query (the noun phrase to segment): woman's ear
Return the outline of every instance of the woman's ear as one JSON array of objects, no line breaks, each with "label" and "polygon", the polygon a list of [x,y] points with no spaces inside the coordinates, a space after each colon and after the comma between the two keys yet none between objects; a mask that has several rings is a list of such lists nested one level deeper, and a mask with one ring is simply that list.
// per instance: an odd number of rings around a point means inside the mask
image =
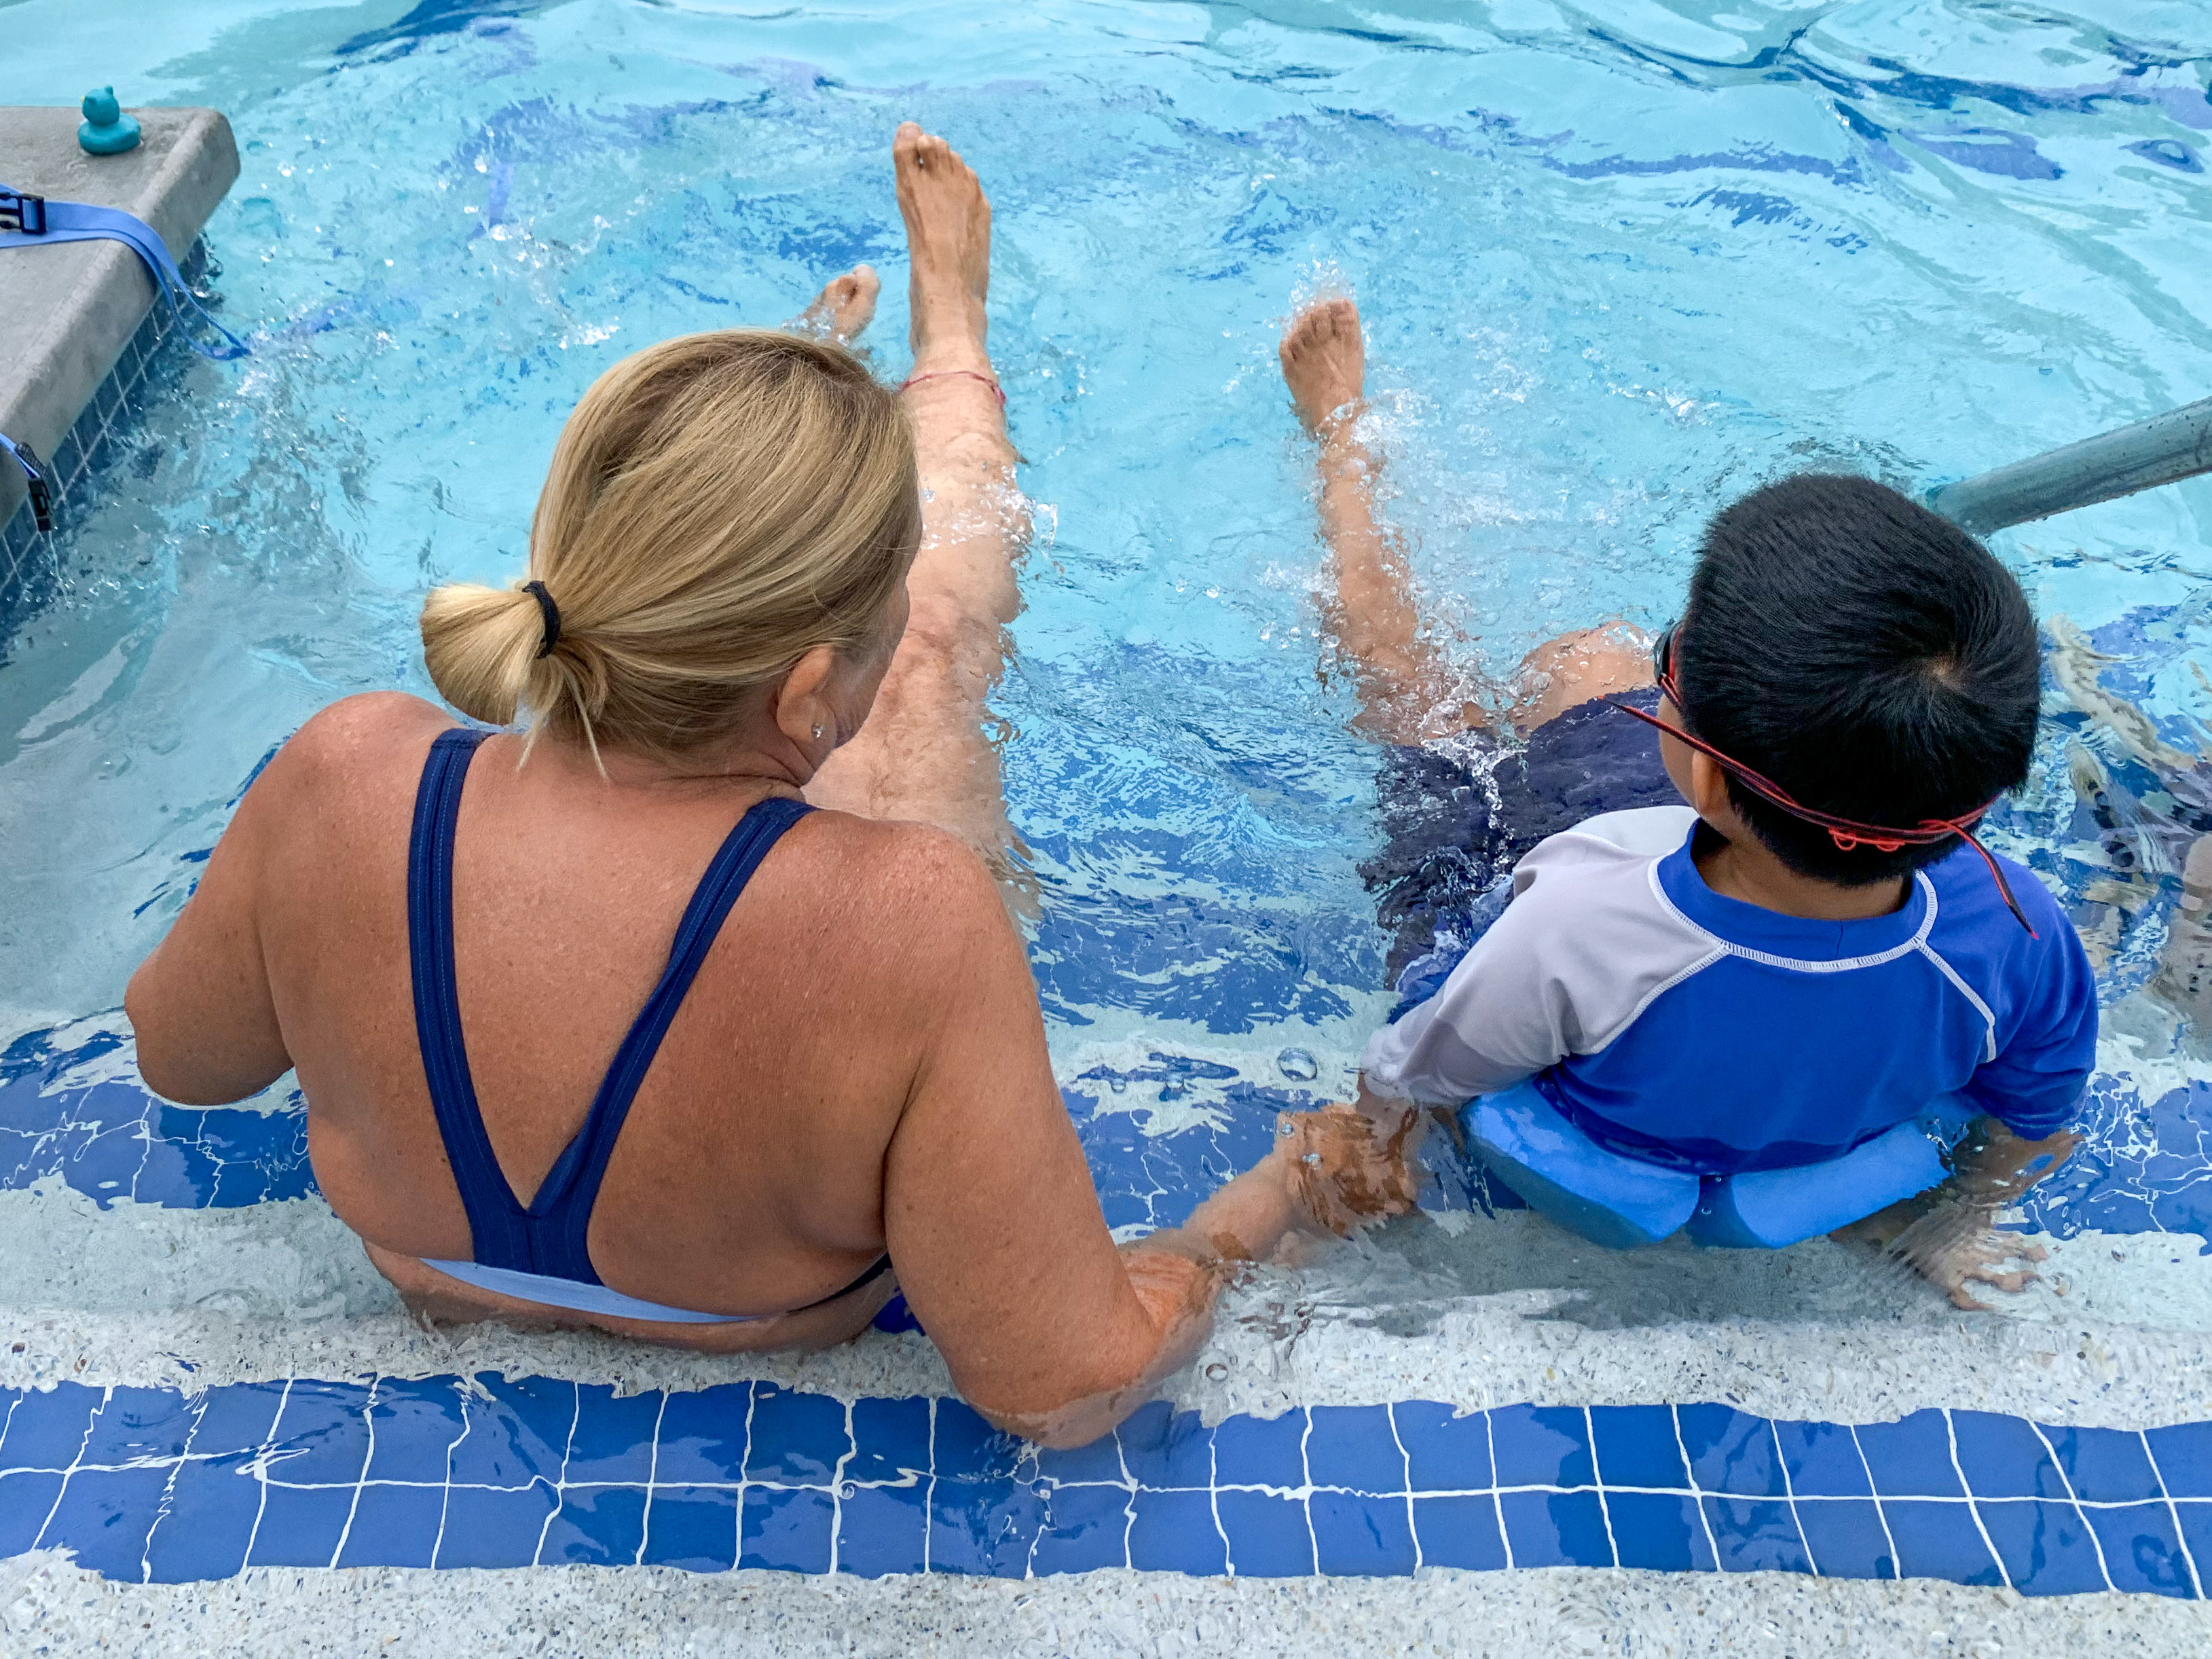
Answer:
[{"label": "woman's ear", "polygon": [[828,693],[836,665],[836,653],[831,647],[821,646],[810,650],[791,669],[772,695],[771,709],[778,730],[801,750],[811,754],[825,735],[833,732],[836,714]]}]

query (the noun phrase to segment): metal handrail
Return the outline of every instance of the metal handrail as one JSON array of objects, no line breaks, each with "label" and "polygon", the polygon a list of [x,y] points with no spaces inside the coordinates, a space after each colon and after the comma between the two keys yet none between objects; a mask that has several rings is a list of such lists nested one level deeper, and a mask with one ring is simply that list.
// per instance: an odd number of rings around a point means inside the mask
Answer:
[{"label": "metal handrail", "polygon": [[2212,398],[1935,489],[1925,497],[1928,507],[1972,532],[1979,535],[2212,471]]}]

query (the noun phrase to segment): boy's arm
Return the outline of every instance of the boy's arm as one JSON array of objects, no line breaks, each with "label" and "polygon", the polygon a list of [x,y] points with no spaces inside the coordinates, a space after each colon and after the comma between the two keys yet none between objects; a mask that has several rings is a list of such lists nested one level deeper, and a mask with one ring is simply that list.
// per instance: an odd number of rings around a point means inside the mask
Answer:
[{"label": "boy's arm", "polygon": [[1996,1055],[1979,1066],[1962,1092],[1968,1103],[2022,1141],[2039,1142],[2051,1137],[2075,1117],[2095,1062],[2098,1015],[2094,972],[2069,921],[2051,903],[2049,920],[2041,921],[2048,945],[2036,953],[2035,978],[2021,1000],[2025,1003]]}]

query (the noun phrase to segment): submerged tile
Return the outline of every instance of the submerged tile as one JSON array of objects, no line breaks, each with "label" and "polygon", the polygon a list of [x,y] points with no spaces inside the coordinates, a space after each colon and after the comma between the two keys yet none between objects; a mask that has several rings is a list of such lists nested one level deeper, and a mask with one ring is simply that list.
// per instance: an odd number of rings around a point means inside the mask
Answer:
[{"label": "submerged tile", "polygon": [[1314,1540],[1304,1501],[1262,1492],[1224,1491],[1217,1495],[1217,1509],[1227,1539],[1231,1571],[1238,1576],[1261,1577],[1307,1577],[1317,1571]]},{"label": "submerged tile", "polygon": [[326,1567],[333,1564],[354,1507],[354,1489],[349,1486],[287,1487],[272,1483],[267,1486],[262,1510],[246,1565]]},{"label": "submerged tile", "polygon": [[1429,1401],[1401,1402],[1391,1408],[1399,1439],[1406,1450],[1410,1488],[1416,1492],[1484,1492],[1494,1485],[1487,1419],[1486,1413],[1458,1413],[1452,1407]]},{"label": "submerged tile", "polygon": [[1498,1498],[1515,1566],[1612,1566],[1616,1565],[1598,1494],[1591,1491],[1570,1492],[1503,1492]]},{"label": "submerged tile", "polygon": [[1672,1410],[1665,1406],[1593,1407],[1589,1412],[1598,1480],[1606,1486],[1687,1490],[1689,1482]]},{"label": "submerged tile", "polygon": [[2143,1437],[2136,1432],[2109,1428],[2045,1428],[2051,1446],[2071,1485],[2074,1497],[2083,1503],[2118,1503],[2154,1498],[2165,1496],[2150,1462]]},{"label": "submerged tile", "polygon": [[1963,1584],[1996,1586],[2002,1582],[2000,1568],[1985,1545],[1971,1509],[1965,1504],[1892,1498],[1882,1503],[1881,1510],[1895,1544],[1900,1577],[1942,1578]]},{"label": "submerged tile", "polygon": [[1793,1505],[1787,1502],[1711,1495],[1702,1501],[1721,1569],[1731,1571],[1778,1571],[1807,1572],[1812,1570]]},{"label": "submerged tile", "polygon": [[54,1471],[18,1471],[0,1474],[0,1559],[34,1547],[64,1486],[64,1475]]},{"label": "submerged tile", "polygon": [[[735,1484],[741,1480],[747,1450],[748,1423],[754,1384],[741,1382],[669,1394],[659,1421],[654,1478],[658,1484]],[[863,1401],[855,1403],[856,1419],[864,1407],[889,1407],[927,1402]],[[922,1443],[926,1448],[926,1413]]]},{"label": "submerged tile", "polygon": [[1978,1504],[1981,1518],[2014,1587],[2025,1594],[2050,1595],[2098,1591],[2109,1589],[2095,1543],[2080,1510],[2071,1503],[2018,1498]]},{"label": "submerged tile", "polygon": [[1594,1485],[1595,1473],[1584,1413],[1580,1407],[1544,1407],[1520,1405],[1495,1408],[1489,1414],[1497,1481],[1500,1486],[1571,1487]]},{"label": "submerged tile", "polygon": [[196,1455],[178,1465],[170,1493],[168,1512],[155,1525],[146,1549],[153,1581],[169,1583],[230,1577],[241,1571],[262,1506],[263,1487],[253,1474],[253,1454],[247,1450],[204,1459]]},{"label": "submerged tile", "polygon": [[1899,1577],[1895,1556],[1878,1508],[1871,1499],[1800,1498],[1793,1507],[1814,1570],[1823,1577],[1881,1579]]},{"label": "submerged tile", "polygon": [[1739,1412],[1725,1405],[1699,1404],[1677,1407],[1674,1413],[1698,1486],[1704,1491],[1748,1497],[1782,1497],[1787,1490],[1773,1427],[1767,1419]]},{"label": "submerged tile", "polygon": [[2212,1422],[2175,1425],[2148,1431],[2145,1437],[2167,1497],[2212,1498]]},{"label": "submerged tile", "polygon": [[744,1491],[739,1535],[739,1566],[822,1574],[829,1570],[836,1517],[836,1504],[829,1492],[803,1488],[749,1487]]},{"label": "submerged tile", "polygon": [[2082,1510],[2102,1547],[2106,1569],[2113,1589],[2125,1592],[2147,1592],[2169,1596],[2191,1597],[2199,1593],[2182,1553],[2173,1513],[2163,1501],[2106,1508],[2085,1504]]},{"label": "submerged tile", "polygon": [[1307,1484],[1303,1446],[1310,1425],[1304,1408],[1296,1408],[1273,1419],[1242,1415],[1227,1418],[1212,1431],[1217,1480],[1223,1486],[1262,1486],[1295,1491]]},{"label": "submerged tile", "polygon": [[1055,1486],[1044,1498],[1043,1523],[1035,1540],[1033,1570],[1041,1575],[1129,1566],[1132,1494],[1127,1488],[1115,1485],[1077,1484]]},{"label": "submerged tile", "polygon": [[1960,1464],[1974,1494],[1980,1498],[2033,1498],[2069,1501],[2073,1496],[2063,1474],[2032,1425],[2017,1417],[1972,1411],[1954,1411],[1952,1414]]},{"label": "submerged tile", "polygon": [[1218,1576],[1227,1571],[1227,1549],[1222,1529],[1216,1523],[1211,1491],[1140,1490],[1133,1498],[1134,1518],[1128,1530],[1128,1566],[1140,1570],[1179,1571],[1196,1576]]},{"label": "submerged tile", "polygon": [[1607,1491],[1604,1500],[1620,1567],[1671,1571],[1711,1570],[1716,1564],[1695,1498],[1671,1493]]},{"label": "submerged tile", "polygon": [[70,1477],[46,1526],[43,1541],[48,1547],[64,1543],[76,1553],[80,1565],[109,1577],[137,1581],[142,1576],[142,1559],[168,1481],[167,1469],[154,1468],[121,1470],[81,1470]]},{"label": "submerged tile", "polygon": [[924,1571],[927,1555],[928,1511],[925,1488],[859,1486],[842,1496],[836,1544],[839,1571],[866,1577]]},{"label": "submerged tile", "polygon": [[560,1504],[544,1527],[537,1560],[543,1565],[625,1565],[637,1561],[645,1536],[646,1490],[639,1486],[587,1486],[564,1488]]},{"label": "submerged tile", "polygon": [[335,1565],[342,1567],[360,1566],[431,1567],[447,1497],[441,1486],[370,1484],[362,1488],[343,1544]]},{"label": "submerged tile", "polygon": [[931,1402],[924,1397],[897,1399],[865,1399],[854,1401],[852,1407],[853,1454],[846,1467],[846,1480],[856,1482],[899,1482],[927,1476],[931,1468]]},{"label": "submerged tile", "polygon": [[1856,1438],[1848,1426],[1819,1422],[1777,1421],[1773,1425],[1791,1492],[1796,1495],[1844,1498],[1872,1496],[1873,1488]]},{"label": "submerged tile", "polygon": [[1143,1487],[1210,1489],[1213,1480],[1212,1433],[1203,1425],[1196,1412],[1175,1413],[1163,1401],[1155,1401],[1134,1413],[1115,1431],[1121,1462],[1131,1478]]},{"label": "submerged tile", "polygon": [[1400,1493],[1407,1490],[1407,1460],[1394,1433],[1389,1410],[1383,1407],[1341,1407],[1321,1406],[1309,1408],[1313,1430],[1306,1443],[1306,1461],[1310,1480],[1316,1486],[1338,1486],[1368,1493]]},{"label": "submerged tile", "polygon": [[508,1567],[531,1565],[536,1561],[540,1537],[556,1505],[557,1495],[550,1483],[541,1479],[516,1489],[456,1486],[449,1490],[434,1563],[438,1567]]},{"label": "submerged tile", "polygon": [[1409,1504],[1404,1498],[1382,1498],[1349,1492],[1315,1491],[1307,1504],[1321,1572],[1334,1576],[1402,1575],[1414,1571],[1415,1559]]},{"label": "submerged tile", "polygon": [[1413,1517],[1423,1565],[1485,1571],[1502,1569],[1508,1565],[1496,1500],[1492,1496],[1416,1497],[1413,1501]]},{"label": "submerged tile", "polygon": [[1952,1460],[1949,1428],[1941,1410],[1921,1410],[1897,1422],[1859,1425],[1855,1431],[1878,1493],[1884,1497],[1965,1497]]},{"label": "submerged tile", "polygon": [[748,1480],[783,1485],[827,1486],[851,1449],[842,1402],[825,1396],[790,1391],[766,1382],[756,1385],[749,1448],[745,1468]]},{"label": "submerged tile", "polygon": [[702,1572],[726,1571],[735,1565],[738,1551],[739,1494],[729,1486],[656,1486],[647,1514],[641,1562]]},{"label": "submerged tile", "polygon": [[577,1388],[574,1420],[561,1473],[567,1484],[643,1486],[654,1478],[654,1443],[665,1396],[659,1392],[617,1396],[608,1385],[584,1384]]}]

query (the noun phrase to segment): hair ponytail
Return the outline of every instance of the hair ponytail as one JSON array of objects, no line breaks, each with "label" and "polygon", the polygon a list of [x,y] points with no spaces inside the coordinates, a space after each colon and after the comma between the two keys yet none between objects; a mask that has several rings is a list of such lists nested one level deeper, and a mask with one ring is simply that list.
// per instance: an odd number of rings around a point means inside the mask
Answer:
[{"label": "hair ponytail", "polygon": [[857,647],[881,617],[921,533],[921,505],[911,430],[895,395],[842,348],[778,332],[741,329],[665,341],[614,366],[586,392],[561,434],[533,522],[528,573],[557,604],[558,636],[547,652],[550,614],[526,588],[449,583],[428,594],[420,619],[427,669],[440,692],[465,715],[502,726],[526,717],[535,732],[670,757],[727,735],[747,695],[777,680],[811,649]]}]

